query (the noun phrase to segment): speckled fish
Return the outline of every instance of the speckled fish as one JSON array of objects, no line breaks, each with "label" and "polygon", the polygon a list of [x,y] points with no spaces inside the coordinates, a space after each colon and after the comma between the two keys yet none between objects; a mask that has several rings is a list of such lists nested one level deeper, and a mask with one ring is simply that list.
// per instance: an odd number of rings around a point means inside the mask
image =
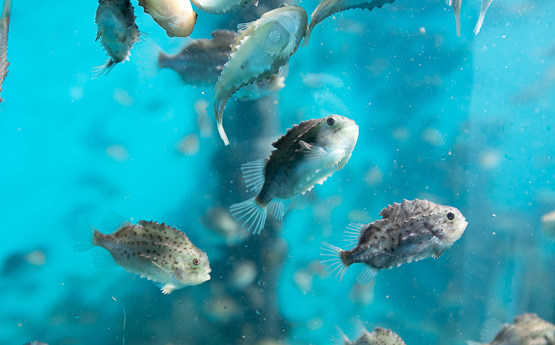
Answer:
[{"label": "speckled fish", "polygon": [[492,2],[492,0],[482,0],[481,8],[478,21],[473,32],[476,36],[479,33],[483,24],[485,17],[487,11]]},{"label": "speckled fish", "polygon": [[[7,60],[7,48],[9,27],[11,11],[11,0],[4,0],[3,10],[2,15],[0,19],[0,93],[2,90],[2,85],[5,78],[8,72],[7,68],[8,68],[9,63]],[[0,102],[4,101],[0,96]]]},{"label": "speckled fish", "polygon": [[401,203],[395,203],[382,210],[380,214],[383,218],[369,224],[354,223],[349,226],[347,233],[349,242],[356,247],[349,250],[343,250],[327,243],[323,243],[324,255],[333,257],[322,262],[340,281],[351,264],[364,264],[364,269],[356,281],[361,284],[366,284],[377,274],[380,269],[397,267],[403,264],[421,260],[429,257],[438,258],[462,236],[468,224],[465,218],[459,210],[453,207],[440,205],[426,200],[415,199],[411,201],[405,200]]},{"label": "speckled fish", "polygon": [[447,5],[452,6],[455,15],[457,36],[460,37],[461,26],[460,21],[460,12],[462,4],[462,0],[446,0]]},{"label": "speckled fish", "polygon": [[213,104],[213,108],[217,123],[218,131],[224,143],[228,145],[229,141],[223,127],[222,118],[227,101],[237,90],[246,85],[263,79],[277,73],[281,68],[287,64],[290,56],[295,53],[306,31],[307,17],[305,10],[301,7],[295,5],[283,6],[265,13],[257,20],[251,23],[238,25],[240,31],[235,43],[232,47],[232,52],[216,84]]},{"label": "speckled fish", "polygon": [[258,192],[257,196],[243,202],[230,206],[231,214],[236,220],[255,234],[259,234],[264,227],[268,209],[277,220],[283,219],[293,197],[311,190],[315,184],[321,184],[336,171],[340,170],[348,162],[357,140],[359,128],[353,120],[337,115],[331,115],[324,118],[305,121],[288,130],[286,134],[272,144],[275,149],[268,159],[246,163],[241,167],[248,190]]},{"label": "speckled fish", "polygon": [[99,0],[99,5],[97,9],[95,21],[98,26],[96,40],[101,39],[101,43],[110,58],[105,65],[95,68],[95,77],[102,75],[108,74],[116,64],[129,59],[131,47],[139,40],[139,33],[137,25],[135,23],[135,17],[132,5],[129,0]]},{"label": "speckled fish", "polygon": [[371,333],[363,327],[361,322],[355,328],[355,340],[350,342],[349,338],[343,333],[339,329],[340,335],[338,338],[333,339],[332,345],[407,345],[400,336],[390,330],[384,328],[376,327]]},{"label": "speckled fish", "polygon": [[371,11],[375,8],[380,8],[386,4],[391,4],[396,0],[322,0],[312,14],[310,24],[307,31],[303,46],[308,44],[312,31],[316,25],[332,15],[336,13],[352,9],[367,9]]},{"label": "speckled fish", "polygon": [[145,13],[149,14],[158,25],[164,29],[169,37],[186,37],[191,34],[195,26],[198,15],[193,9],[190,0],[139,0],[139,5],[144,8]]},{"label": "speckled fish", "polygon": [[467,341],[467,345],[555,345],[555,325],[540,318],[535,313],[525,313],[515,317],[514,324],[503,324],[498,321],[491,321],[487,323],[481,333],[482,343],[471,341]]},{"label": "speckled fish", "polygon": [[205,12],[213,14],[222,14],[235,11],[240,8],[248,7],[252,4],[258,5],[258,0],[192,0],[192,2],[196,7]]},{"label": "speckled fish", "polygon": [[80,230],[76,235],[76,251],[83,251],[98,246],[104,248],[109,252],[116,263],[127,271],[156,282],[164,294],[168,294],[175,290],[188,286],[200,284],[210,279],[211,271],[206,253],[196,247],[188,238],[186,234],[173,227],[150,221],[140,221],[136,224],[121,220],[117,229],[113,234],[106,235],[101,233],[93,226],[82,226]]}]

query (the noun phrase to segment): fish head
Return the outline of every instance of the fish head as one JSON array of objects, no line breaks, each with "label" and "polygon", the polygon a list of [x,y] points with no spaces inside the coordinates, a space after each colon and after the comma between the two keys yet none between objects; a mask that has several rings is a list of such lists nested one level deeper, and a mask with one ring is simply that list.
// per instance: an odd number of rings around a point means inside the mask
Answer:
[{"label": "fish head", "polygon": [[178,283],[185,286],[192,285],[198,285],[210,279],[210,274],[211,270],[208,257],[206,253],[194,247],[194,251],[180,262],[173,267],[173,272]]},{"label": "fish head", "polygon": [[437,205],[437,206],[430,216],[427,217],[426,223],[430,228],[431,231],[444,243],[449,246],[450,246],[460,238],[464,232],[468,224],[468,223],[463,215],[457,208],[449,206]]},{"label": "fish head", "polygon": [[333,114],[321,119],[317,125],[313,129],[315,137],[314,142],[319,146],[327,150],[332,150],[343,149],[349,156],[352,151],[357,141],[359,132],[359,128],[355,121],[343,116]]}]

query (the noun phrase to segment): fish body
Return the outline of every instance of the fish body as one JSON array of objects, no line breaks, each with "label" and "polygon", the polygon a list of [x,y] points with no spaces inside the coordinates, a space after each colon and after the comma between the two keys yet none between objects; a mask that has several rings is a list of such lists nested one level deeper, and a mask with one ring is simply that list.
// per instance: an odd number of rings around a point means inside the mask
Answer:
[{"label": "fish body", "polygon": [[312,31],[316,25],[332,15],[336,13],[352,9],[367,9],[371,11],[375,8],[380,8],[387,4],[392,4],[395,0],[322,0],[320,3],[311,15],[311,19],[303,45],[304,47],[308,44]]},{"label": "fish body", "polygon": [[317,182],[321,184],[336,171],[340,170],[349,160],[357,140],[359,128],[353,120],[337,115],[331,115],[324,118],[305,121],[293,127],[283,136],[272,144],[275,149],[267,160],[260,160],[244,164],[242,168],[244,178],[248,189],[257,192],[257,196],[241,203],[235,204],[230,207],[231,215],[245,227],[257,235],[264,227],[268,208],[276,219],[281,220],[285,214],[293,197],[311,190]]},{"label": "fish body", "polygon": [[[498,320],[499,326],[488,327],[482,331],[482,337],[494,338],[488,343],[480,343],[473,341],[467,341],[467,345],[555,345],[555,325],[540,318],[536,314],[530,313],[525,313],[515,317],[514,324],[501,324]],[[482,339],[484,342],[489,340]]]},{"label": "fish body", "polygon": [[132,5],[129,0],[99,0],[99,4],[96,13],[95,21],[97,25],[97,33],[96,40],[100,39],[103,46],[110,58],[105,65],[98,67],[96,76],[103,75],[109,73],[116,64],[129,59],[131,47],[139,40],[139,33],[137,25],[135,23],[135,17]]},{"label": "fish body", "polygon": [[173,227],[150,221],[140,221],[136,225],[129,222],[121,222],[117,230],[111,234],[102,234],[94,226],[86,227],[77,238],[76,250],[86,250],[96,246],[106,249],[111,255],[116,264],[122,267],[127,271],[158,283],[164,294],[168,294],[177,289],[192,285],[197,285],[209,280],[211,271],[206,253],[194,246],[186,234]]},{"label": "fish body", "polygon": [[307,15],[303,8],[295,5],[283,6],[263,14],[261,18],[251,23],[245,24],[239,26],[240,31],[235,43],[232,47],[230,58],[224,66],[223,70],[216,84],[213,104],[213,108],[217,123],[219,133],[226,146],[229,142],[223,127],[222,119],[227,100],[240,88],[251,83],[267,78],[276,73],[287,64],[290,56],[295,53],[306,31],[307,21]]},{"label": "fish body", "polygon": [[139,0],[139,5],[144,8],[145,13],[148,13],[152,17],[154,21],[164,29],[169,37],[186,37],[191,34],[195,26],[198,15],[193,9],[190,0]]},{"label": "fish body", "polygon": [[354,341],[350,341],[348,337],[340,331],[340,337],[334,340],[333,345],[407,345],[400,336],[390,330],[384,328],[376,327],[371,333],[363,327],[361,323],[359,325],[355,327],[356,338]]},{"label": "fish body", "polygon": [[[0,93],[2,90],[2,85],[5,78],[8,72],[9,63],[7,60],[7,48],[9,27],[11,11],[11,0],[4,0],[3,10],[2,15],[0,19]],[[0,102],[4,101],[0,96]]]},{"label": "fish body", "polygon": [[541,220],[544,234],[553,238],[555,238],[555,211],[546,214],[541,217]]},{"label": "fish body", "polygon": [[475,27],[474,31],[473,31],[476,36],[480,31],[484,21],[486,13],[493,0],[483,0],[481,6],[480,15],[479,13],[479,18]]},{"label": "fish body", "polygon": [[380,214],[383,218],[369,224],[351,224],[348,231],[351,243],[356,246],[349,250],[343,250],[324,242],[325,255],[333,257],[322,262],[341,279],[350,265],[355,264],[364,264],[365,269],[359,276],[357,281],[361,284],[366,284],[377,274],[380,269],[397,267],[403,264],[421,260],[430,257],[437,258],[463,235],[468,223],[460,211],[454,207],[439,205],[426,200],[415,199],[411,201],[405,200],[401,203],[395,203],[382,210]]},{"label": "fish body", "polygon": [[269,95],[282,89],[285,85],[285,77],[275,74],[271,75],[271,76],[247,85],[239,90],[233,95],[240,100],[253,100],[261,98]]},{"label": "fish body", "polygon": [[192,0],[193,4],[202,11],[213,14],[222,14],[234,11],[240,8],[248,7],[252,4],[258,5],[258,0]]}]

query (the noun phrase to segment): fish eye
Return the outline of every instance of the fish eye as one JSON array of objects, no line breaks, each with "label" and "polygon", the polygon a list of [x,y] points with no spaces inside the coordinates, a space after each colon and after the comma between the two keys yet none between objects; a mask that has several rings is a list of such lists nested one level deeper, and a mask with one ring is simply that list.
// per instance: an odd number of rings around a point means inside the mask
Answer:
[{"label": "fish eye", "polygon": [[329,117],[326,122],[327,122],[328,126],[332,126],[336,123],[335,122],[334,118],[330,117]]},{"label": "fish eye", "polygon": [[455,218],[455,214],[451,212],[450,211],[447,215],[447,218],[450,220],[454,220]]},{"label": "fish eye", "polygon": [[196,266],[198,266],[200,263],[199,259],[195,258],[194,260],[193,258],[193,264]]},{"label": "fish eye", "polygon": [[287,5],[287,3],[283,3],[279,5],[279,8],[286,7]]}]

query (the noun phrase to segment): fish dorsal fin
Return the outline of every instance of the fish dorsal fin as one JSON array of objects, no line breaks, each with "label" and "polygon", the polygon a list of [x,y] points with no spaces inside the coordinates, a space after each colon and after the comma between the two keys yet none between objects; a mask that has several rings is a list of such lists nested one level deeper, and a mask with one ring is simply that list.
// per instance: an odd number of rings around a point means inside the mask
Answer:
[{"label": "fish dorsal fin", "polygon": [[164,237],[168,237],[174,239],[178,238],[181,240],[188,240],[187,235],[183,232],[174,227],[169,226],[165,224],[152,221],[148,221],[140,220],[139,225],[147,232]]},{"label": "fish dorsal fin", "polygon": [[480,333],[480,341],[484,343],[488,343],[492,342],[500,331],[504,328],[504,324],[498,320],[496,319],[490,319],[485,322],[483,327]]},{"label": "fish dorsal fin", "polygon": [[408,200],[404,199],[401,203],[394,203],[383,209],[382,210],[379,215],[386,219],[386,218],[393,222],[399,219],[407,220],[416,213],[425,215],[438,206],[430,201],[417,199],[412,200]]},{"label": "fish dorsal fin", "polygon": [[107,234],[111,234],[127,226],[131,226],[133,224],[127,220],[120,215],[112,211],[103,218],[100,224],[100,228],[102,232]]},{"label": "fish dorsal fin", "polygon": [[265,181],[265,167],[267,163],[268,159],[260,159],[246,163],[241,166],[242,175],[245,182],[246,186],[249,191],[254,191],[257,193],[259,193],[263,186]]},{"label": "fish dorsal fin", "polygon": [[348,337],[342,331],[338,326],[335,326],[337,333],[331,335],[331,341],[332,345],[342,345],[351,344]]},{"label": "fish dorsal fin", "polygon": [[255,30],[256,25],[256,21],[252,21],[254,22],[242,23],[241,23],[237,25],[238,31],[236,39],[234,44],[232,44],[231,51],[231,53],[234,53],[238,48],[243,40],[252,35]]},{"label": "fish dorsal fin", "polygon": [[305,134],[317,125],[320,119],[310,119],[312,120],[307,120],[300,123],[287,130],[286,134],[282,136],[276,141],[271,145],[277,149],[279,149],[285,145],[290,146],[296,142],[300,141],[304,134]]},{"label": "fish dorsal fin", "polygon": [[367,224],[361,223],[357,223],[353,222],[349,224],[344,232],[344,241],[348,242],[349,247],[353,247],[357,245],[361,236],[363,232],[367,227]]}]

